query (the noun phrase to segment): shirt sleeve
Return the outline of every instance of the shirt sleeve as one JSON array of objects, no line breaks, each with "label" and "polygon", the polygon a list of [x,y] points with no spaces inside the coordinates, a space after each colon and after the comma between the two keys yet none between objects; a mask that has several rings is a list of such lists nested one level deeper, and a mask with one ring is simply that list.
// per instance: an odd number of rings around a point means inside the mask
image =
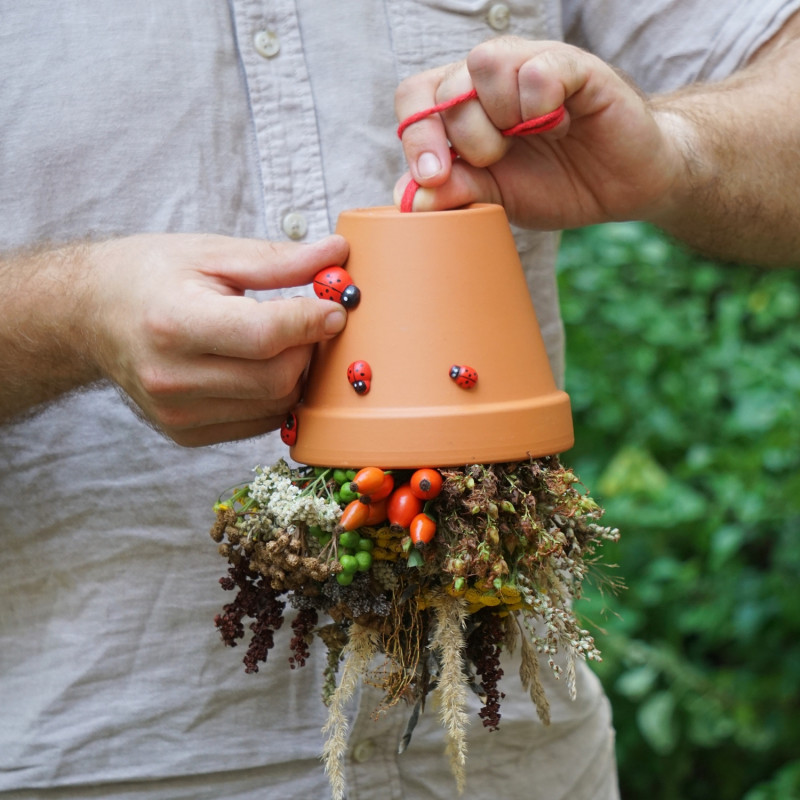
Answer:
[{"label": "shirt sleeve", "polygon": [[564,0],[562,7],[565,40],[590,51],[629,74],[647,93],[669,91],[694,82],[707,82],[723,79],[745,64],[757,49],[779,31],[788,18],[800,7],[800,0],[717,0],[650,0],[646,3],[632,3],[627,0]]}]

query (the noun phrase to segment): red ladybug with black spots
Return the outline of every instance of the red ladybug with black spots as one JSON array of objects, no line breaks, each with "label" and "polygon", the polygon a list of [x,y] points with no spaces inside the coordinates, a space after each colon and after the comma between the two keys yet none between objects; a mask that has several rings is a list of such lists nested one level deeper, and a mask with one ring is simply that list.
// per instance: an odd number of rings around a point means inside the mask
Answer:
[{"label": "red ladybug with black spots", "polygon": [[313,287],[316,295],[321,299],[332,300],[341,304],[346,308],[351,309],[358,305],[360,298],[360,291],[346,270],[337,266],[329,266],[318,272],[313,281]]},{"label": "red ladybug with black spots", "polygon": [[351,363],[348,368],[347,373],[348,380],[358,394],[366,394],[370,388],[372,376],[372,370],[367,361],[359,360]]},{"label": "red ladybug with black spots", "polygon": [[478,372],[470,366],[453,364],[450,369],[449,374],[459,387],[466,389],[470,389],[474,387],[478,380]]},{"label": "red ladybug with black spots", "polygon": [[293,412],[289,412],[281,427],[280,434],[282,441],[288,446],[294,446],[297,440],[297,417]]}]

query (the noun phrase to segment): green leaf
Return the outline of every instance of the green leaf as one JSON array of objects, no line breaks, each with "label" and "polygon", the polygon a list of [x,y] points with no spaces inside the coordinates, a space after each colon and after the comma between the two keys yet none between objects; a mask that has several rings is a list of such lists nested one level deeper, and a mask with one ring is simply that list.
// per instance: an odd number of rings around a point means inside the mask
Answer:
[{"label": "green leaf", "polygon": [[663,491],[669,483],[669,477],[648,451],[640,447],[628,446],[619,450],[611,460],[597,482],[597,490],[605,497],[612,497],[625,493],[657,494]]},{"label": "green leaf", "polygon": [[641,733],[656,753],[663,755],[669,754],[675,747],[677,740],[677,730],[674,717],[675,707],[675,700],[670,692],[663,691],[650,696],[639,708],[637,714],[637,722]]},{"label": "green leaf", "polygon": [[639,700],[649,693],[652,689],[658,677],[658,672],[652,665],[645,665],[643,666],[631,669],[621,674],[615,684],[615,688],[624,696],[632,700]]}]

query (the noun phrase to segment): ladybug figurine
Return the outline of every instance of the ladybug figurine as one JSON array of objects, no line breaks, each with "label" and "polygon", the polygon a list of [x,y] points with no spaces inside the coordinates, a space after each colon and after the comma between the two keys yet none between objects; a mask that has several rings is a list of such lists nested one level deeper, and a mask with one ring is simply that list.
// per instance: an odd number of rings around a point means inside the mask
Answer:
[{"label": "ladybug figurine", "polygon": [[289,412],[280,429],[280,435],[283,442],[289,446],[294,446],[297,440],[297,417],[293,412]]},{"label": "ladybug figurine", "polygon": [[358,394],[366,394],[370,388],[372,376],[372,371],[370,366],[366,361],[360,360],[351,363],[348,368],[347,373],[348,380]]},{"label": "ladybug figurine", "polygon": [[464,365],[459,365],[455,364],[451,366],[449,373],[450,378],[454,380],[459,387],[466,389],[471,389],[476,385],[478,378],[477,371],[471,367]]},{"label": "ladybug figurine", "polygon": [[329,266],[317,273],[313,281],[314,292],[321,299],[327,299],[340,303],[346,308],[350,309],[355,308],[360,300],[360,291],[353,283],[352,279],[345,269],[337,266]]}]

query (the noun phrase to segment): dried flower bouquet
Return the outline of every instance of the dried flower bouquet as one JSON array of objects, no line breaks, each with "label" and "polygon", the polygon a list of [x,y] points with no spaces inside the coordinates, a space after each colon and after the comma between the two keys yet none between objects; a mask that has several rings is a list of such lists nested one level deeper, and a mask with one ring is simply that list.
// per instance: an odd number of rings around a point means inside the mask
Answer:
[{"label": "dried flower bouquet", "polygon": [[549,721],[548,703],[539,676],[539,656],[544,654],[557,677],[562,670],[552,657],[559,651],[566,653],[566,682],[574,695],[576,658],[600,659],[593,637],[578,622],[571,609],[602,540],[616,540],[619,531],[599,525],[602,511],[556,456],[510,463],[473,465],[457,468],[384,471],[371,466],[357,472],[333,468],[289,467],[284,461],[256,471],[255,479],[215,505],[216,521],[210,533],[230,566],[220,584],[237,595],[214,620],[224,642],[232,647],[245,637],[246,618],[251,632],[244,659],[246,672],[256,672],[266,659],[287,602],[295,609],[290,667],[304,666],[312,637],[318,636],[328,649],[323,700],[329,708],[323,756],[335,798],[343,798],[347,723],[344,707],[362,679],[380,687],[384,695],[378,714],[402,701],[412,709],[400,749],[405,749],[429,692],[439,692],[438,710],[447,740],[447,751],[459,790],[464,788],[468,693],[475,690],[482,700],[481,721],[490,730],[500,725],[500,651],[519,644],[522,656],[520,678],[544,724]]}]

